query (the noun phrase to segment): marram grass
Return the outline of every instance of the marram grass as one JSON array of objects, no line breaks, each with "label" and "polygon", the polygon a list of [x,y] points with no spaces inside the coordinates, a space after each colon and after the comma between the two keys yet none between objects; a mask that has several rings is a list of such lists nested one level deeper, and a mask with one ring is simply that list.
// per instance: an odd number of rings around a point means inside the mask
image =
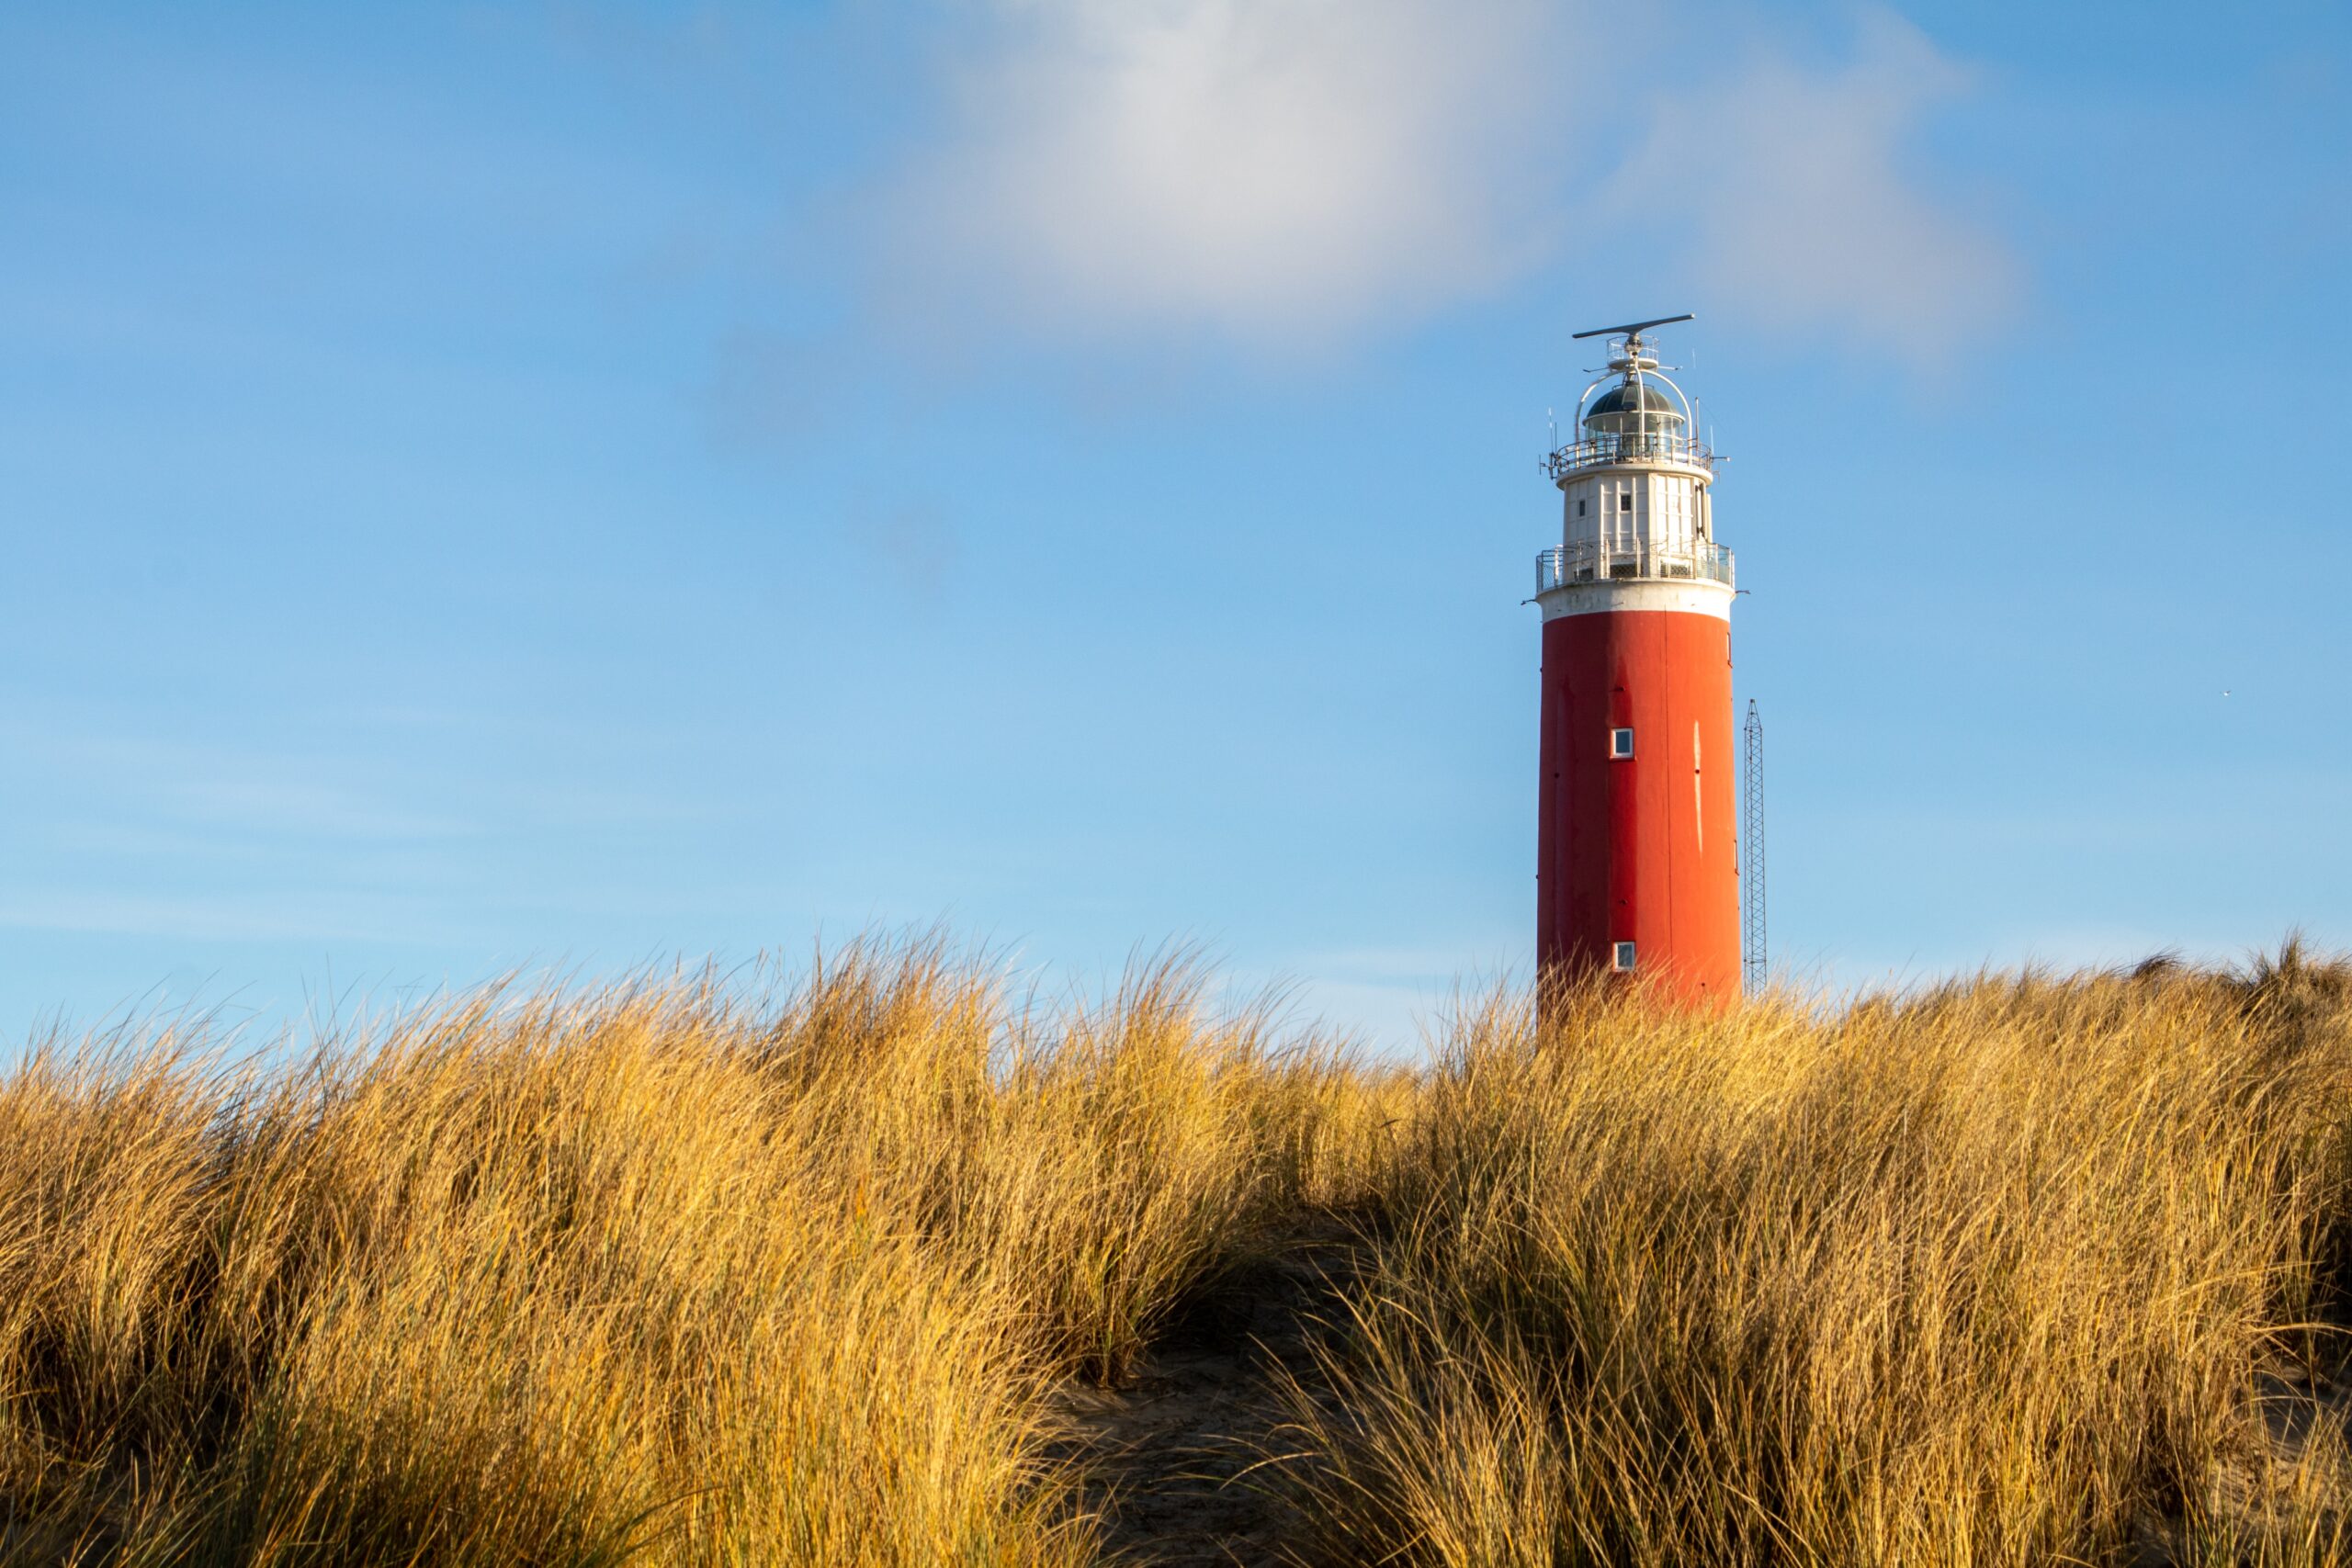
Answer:
[{"label": "marram grass", "polygon": [[140,1564],[1078,1564],[1113,1545],[1056,1427],[1057,1387],[1126,1381],[1204,1286],[1309,1237],[1355,1239],[1312,1362],[1270,1396],[1253,1485],[1278,1495],[1288,1561],[1417,1564],[2302,1563],[2352,1561],[2352,1467],[2332,1397],[2352,1269],[2352,972],[2290,948],[2247,973],[1982,976],[1917,995],[1687,1014],[1600,992],[1568,995],[1539,1022],[1522,998],[1466,1009],[1424,1070],[1379,1069],[1252,1013],[1216,1015],[1185,965],[1144,966],[1110,998],[1054,1011],[1012,1008],[991,970],[919,942],[853,944],[775,995],[706,980],[458,1000],[243,1069],[166,1029],[40,1047],[0,1082],[0,1562]]}]

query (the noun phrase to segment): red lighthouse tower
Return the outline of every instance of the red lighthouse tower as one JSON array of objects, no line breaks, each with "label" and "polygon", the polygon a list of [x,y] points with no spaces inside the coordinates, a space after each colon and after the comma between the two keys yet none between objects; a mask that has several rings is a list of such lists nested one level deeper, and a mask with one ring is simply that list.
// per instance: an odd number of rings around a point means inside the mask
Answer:
[{"label": "red lighthouse tower", "polygon": [[1735,594],[1732,554],[1715,542],[1710,494],[1715,459],[1695,433],[1687,399],[1661,371],[1648,333],[1688,315],[1576,334],[1609,337],[1608,372],[1580,397],[1574,438],[1550,455],[1547,467],[1565,500],[1562,544],[1539,556],[1537,595],[1543,616],[1537,950],[1540,973],[1565,981],[1599,970],[1647,976],[1691,1002],[1722,1003],[1738,996],[1741,976],[1729,614]]}]

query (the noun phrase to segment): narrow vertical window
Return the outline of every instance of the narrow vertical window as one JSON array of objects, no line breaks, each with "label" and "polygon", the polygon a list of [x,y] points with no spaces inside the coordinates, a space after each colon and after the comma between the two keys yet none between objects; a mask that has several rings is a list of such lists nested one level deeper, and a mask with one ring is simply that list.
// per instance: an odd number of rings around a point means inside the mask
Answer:
[{"label": "narrow vertical window", "polygon": [[1587,501],[1580,497],[1577,502],[1577,515],[1580,517],[1587,515]]},{"label": "narrow vertical window", "polygon": [[1630,490],[1620,493],[1621,511],[1631,513],[1634,508],[1634,494]]},{"label": "narrow vertical window", "polygon": [[1636,957],[1636,944],[1631,941],[1623,941],[1613,943],[1612,968],[1619,972],[1631,972],[1635,968]]},{"label": "narrow vertical window", "polygon": [[1634,757],[1634,730],[1629,728],[1617,728],[1611,730],[1609,756],[1613,760],[1628,760]]},{"label": "narrow vertical window", "polygon": [[1704,803],[1701,728],[1698,722],[1693,723],[1693,819],[1696,846],[1702,855],[1704,851]]}]

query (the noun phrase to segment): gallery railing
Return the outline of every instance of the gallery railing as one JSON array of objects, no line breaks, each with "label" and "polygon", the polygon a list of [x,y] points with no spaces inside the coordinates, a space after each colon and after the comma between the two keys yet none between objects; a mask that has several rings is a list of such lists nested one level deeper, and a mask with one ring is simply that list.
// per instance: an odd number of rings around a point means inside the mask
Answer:
[{"label": "gallery railing", "polygon": [[1611,581],[1668,580],[1709,581],[1735,586],[1734,553],[1725,547],[1709,544],[1682,547],[1639,546],[1619,547],[1589,541],[1544,550],[1538,556],[1538,593],[1582,583]]},{"label": "gallery railing", "polygon": [[1661,433],[1590,435],[1549,453],[1547,467],[1555,481],[1585,469],[1622,464],[1663,463],[1713,472],[1716,459],[1708,446],[1688,435]]}]

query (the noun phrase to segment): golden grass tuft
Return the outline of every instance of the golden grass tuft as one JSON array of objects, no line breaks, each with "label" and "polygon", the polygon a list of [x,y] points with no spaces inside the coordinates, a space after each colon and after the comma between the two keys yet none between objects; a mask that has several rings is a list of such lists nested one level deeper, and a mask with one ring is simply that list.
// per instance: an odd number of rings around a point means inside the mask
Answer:
[{"label": "golden grass tuft", "polygon": [[2352,1245],[2352,969],[2291,944],[2235,976],[2156,962],[2128,975],[1986,976],[1834,1006],[1781,998],[1702,1017],[1592,989],[1543,1018],[1508,994],[1465,1011],[1426,1069],[1378,1068],[1253,1010],[1216,1011],[1194,965],[1147,964],[1100,1001],[1017,1008],[991,968],[930,940],[855,942],[772,992],[704,976],[530,996],[495,988],[316,1042],[264,1067],[226,1066],[198,1029],[44,1044],[0,1081],[0,1562],[148,1564],[1080,1564],[1114,1548],[1055,1394],[1074,1380],[1116,1389],[1204,1292],[1295,1249],[1352,1235],[1315,1350],[1267,1393],[1256,1485],[1284,1499],[1287,1561],[1438,1564],[2315,1563],[2352,1559],[2352,1461],[2336,1401]]},{"label": "golden grass tuft", "polygon": [[2314,968],[2295,951],[2243,983],[2194,976],[1979,977],[1907,998],[1871,998],[1825,1020],[1784,1001],[1700,1017],[1589,990],[1539,1024],[1507,998],[1467,1020],[1430,1077],[1377,1239],[1375,1280],[1329,1356],[1333,1395],[1296,1401],[1303,1438],[1321,1461],[1302,1480],[1324,1557],[1446,1563],[1989,1563],[2335,1561],[2343,1549],[2340,1422],[2305,1404],[2324,1431],[2289,1453],[2267,1425],[2262,1402],[2336,1352],[2297,1325],[2333,1307],[2346,1202],[2352,1023],[2343,967]]},{"label": "golden grass tuft", "polygon": [[1308,1050],[1271,1048],[1255,1019],[1209,1020],[1198,975],[1178,963],[1143,968],[1113,1002],[1050,1025],[1009,1012],[992,975],[925,942],[852,946],[781,999],[747,1000],[707,980],[568,997],[485,994],[402,1019],[268,1075],[223,1073],[180,1043],[36,1052],[0,1090],[0,1483],[15,1556],[144,1563],[1058,1563],[1093,1561],[1098,1529],[1041,1459],[1045,1391],[1065,1375],[1116,1376],[1173,1301],[1299,1193],[1336,1066]]}]

